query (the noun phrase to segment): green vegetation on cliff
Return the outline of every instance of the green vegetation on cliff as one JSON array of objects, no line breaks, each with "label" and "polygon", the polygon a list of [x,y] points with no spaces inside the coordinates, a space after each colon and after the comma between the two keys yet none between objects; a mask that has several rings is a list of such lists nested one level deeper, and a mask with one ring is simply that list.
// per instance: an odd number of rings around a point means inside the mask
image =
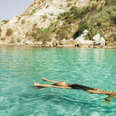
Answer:
[{"label": "green vegetation on cliff", "polygon": [[49,26],[50,27],[44,28],[38,28],[35,33],[32,34],[32,35],[36,40],[41,41],[41,40],[44,41],[50,41],[51,39],[51,37],[55,29],[55,24],[54,23]]},{"label": "green vegetation on cliff", "polygon": [[[55,33],[58,40],[67,39],[74,37],[74,35],[79,36],[86,28],[89,32],[88,37],[88,39],[92,39],[92,38],[95,34],[99,33],[108,41],[116,40],[116,4],[115,0],[102,1],[100,0],[91,0],[90,3],[90,5],[82,8],[78,8],[77,6],[71,4],[67,6],[71,8],[69,10],[59,15],[58,16],[57,20],[54,26],[52,25],[51,27],[51,25],[47,28],[38,28],[38,30],[33,34],[36,39],[39,40],[50,40],[51,37],[53,33]],[[61,22],[62,24],[62,25],[60,24]]]},{"label": "green vegetation on cliff", "polygon": [[96,1],[94,1],[92,5],[91,3],[90,10],[87,15],[86,15],[81,19],[81,23],[80,24],[79,29],[78,31],[82,32],[85,28],[89,30],[89,38],[93,37],[95,34],[99,33],[107,39],[108,41],[115,40],[115,36],[114,36],[116,33],[116,1],[114,0],[109,0],[102,3],[101,2],[100,0]]}]

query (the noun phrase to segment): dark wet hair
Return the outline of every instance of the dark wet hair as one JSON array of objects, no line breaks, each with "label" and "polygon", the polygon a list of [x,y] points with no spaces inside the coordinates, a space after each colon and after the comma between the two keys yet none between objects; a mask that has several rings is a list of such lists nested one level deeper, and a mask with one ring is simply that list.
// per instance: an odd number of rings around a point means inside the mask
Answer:
[{"label": "dark wet hair", "polygon": [[87,86],[76,84],[72,84],[69,86],[73,89],[80,89],[85,91],[90,90],[95,90],[95,89]]}]

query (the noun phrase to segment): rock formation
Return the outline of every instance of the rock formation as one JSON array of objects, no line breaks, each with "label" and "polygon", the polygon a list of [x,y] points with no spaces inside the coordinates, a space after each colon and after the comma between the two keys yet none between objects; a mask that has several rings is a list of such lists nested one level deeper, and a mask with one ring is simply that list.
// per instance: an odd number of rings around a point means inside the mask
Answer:
[{"label": "rock formation", "polygon": [[[22,45],[26,45],[51,46],[51,47],[56,46],[61,44],[64,46],[75,46],[75,40],[74,35],[76,35],[76,38],[80,37],[80,36],[85,29],[87,29],[88,30],[88,40],[85,40],[85,43],[91,43],[90,39],[91,39],[96,35],[98,30],[98,26],[99,26],[103,25],[98,21],[99,22],[93,22],[91,21],[94,17],[94,10],[98,10],[103,9],[105,4],[107,5],[108,4],[109,6],[109,2],[106,4],[105,0],[94,0],[44,0],[35,0],[27,9],[26,11],[19,16],[15,17],[10,20],[6,21],[0,21],[0,44]],[[114,24],[115,22],[115,16],[113,14],[112,20]],[[101,28],[100,33],[105,33],[106,31]],[[110,27],[112,28],[109,28],[114,30],[113,33],[116,29],[116,28]],[[96,33],[92,33],[95,29]],[[81,43],[83,43],[82,40]],[[107,37],[109,36],[108,34]],[[72,38],[73,40],[70,39]]]}]

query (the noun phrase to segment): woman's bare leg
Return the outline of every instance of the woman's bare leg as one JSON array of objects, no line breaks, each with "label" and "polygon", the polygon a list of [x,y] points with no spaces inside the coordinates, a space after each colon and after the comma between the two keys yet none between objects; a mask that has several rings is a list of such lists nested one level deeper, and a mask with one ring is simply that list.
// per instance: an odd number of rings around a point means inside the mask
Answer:
[{"label": "woman's bare leg", "polygon": [[57,83],[57,81],[49,80],[45,78],[42,78],[42,80],[53,83]]},{"label": "woman's bare leg", "polygon": [[91,90],[86,90],[90,93],[95,94],[103,94],[104,91],[102,90],[97,89],[93,90],[89,89]]},{"label": "woman's bare leg", "polygon": [[97,90],[88,90],[88,92],[95,94],[104,94],[110,96],[108,97],[112,97],[113,95],[113,98],[116,94],[116,92],[109,91],[105,91],[100,89],[95,89]]}]

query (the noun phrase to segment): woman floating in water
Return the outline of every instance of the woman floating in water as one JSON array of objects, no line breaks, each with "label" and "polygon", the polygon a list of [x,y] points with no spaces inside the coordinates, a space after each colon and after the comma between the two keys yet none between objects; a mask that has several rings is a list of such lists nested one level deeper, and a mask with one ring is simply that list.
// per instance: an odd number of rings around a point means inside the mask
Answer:
[{"label": "woman floating in water", "polygon": [[68,84],[64,82],[58,82],[51,80],[49,80],[45,78],[44,78],[41,80],[47,81],[53,83],[53,84],[48,85],[50,84],[41,84],[34,82],[34,86],[36,87],[45,88],[52,87],[57,88],[72,89],[78,89],[83,90],[90,93],[95,94],[104,94],[109,96],[105,98],[105,101],[109,102],[112,101],[112,98],[116,98],[115,93],[116,95],[116,92],[109,91],[105,91],[101,89],[92,88],[87,86],[76,84]]}]

